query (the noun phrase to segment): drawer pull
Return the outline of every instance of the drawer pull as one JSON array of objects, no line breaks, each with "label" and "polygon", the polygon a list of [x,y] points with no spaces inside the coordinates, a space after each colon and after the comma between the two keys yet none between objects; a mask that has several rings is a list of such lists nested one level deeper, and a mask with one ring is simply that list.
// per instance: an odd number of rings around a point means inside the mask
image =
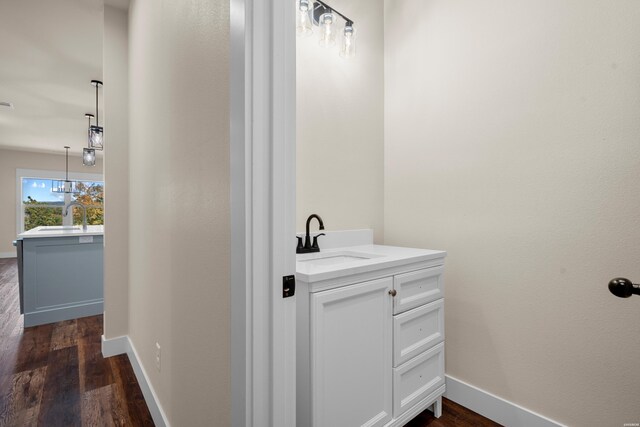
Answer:
[{"label": "drawer pull", "polygon": [[389,289],[389,294],[393,297],[395,297],[397,295],[397,291],[394,289],[390,290]]}]

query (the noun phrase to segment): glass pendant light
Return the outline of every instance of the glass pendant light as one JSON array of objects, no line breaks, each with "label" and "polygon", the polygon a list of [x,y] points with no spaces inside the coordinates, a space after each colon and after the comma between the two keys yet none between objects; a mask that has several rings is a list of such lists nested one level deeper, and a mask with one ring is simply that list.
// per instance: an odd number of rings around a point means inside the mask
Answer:
[{"label": "glass pendant light", "polygon": [[312,22],[311,13],[310,0],[298,0],[298,6],[296,16],[296,30],[297,34],[303,36],[307,36],[312,34]]},{"label": "glass pendant light", "polygon": [[66,155],[66,169],[65,180],[56,180],[52,181],[52,187],[51,191],[55,193],[78,193],[77,184],[75,181],[70,181],[68,177],[68,155],[70,147],[65,145]]},{"label": "glass pendant light", "polygon": [[319,43],[321,47],[330,47],[335,45],[335,31],[334,29],[335,17],[331,9],[327,8],[325,12],[321,15],[319,19],[320,35]]},{"label": "glass pendant light", "polygon": [[355,43],[356,33],[352,21],[347,21],[345,25],[342,37],[340,55],[341,57],[346,59],[351,58],[355,56]]},{"label": "glass pendant light", "polygon": [[91,83],[96,89],[96,126],[89,126],[89,147],[95,149],[99,150],[103,150],[103,137],[104,129],[99,126],[98,96],[98,92],[99,86],[103,85],[102,81],[96,80],[92,80]]},{"label": "glass pendant light", "polygon": [[[83,166],[95,166],[96,160],[96,150],[90,147],[83,149]],[[86,113],[85,115],[88,119],[89,130],[91,128],[91,119],[94,117],[93,114]],[[90,139],[90,133],[89,136]]]}]

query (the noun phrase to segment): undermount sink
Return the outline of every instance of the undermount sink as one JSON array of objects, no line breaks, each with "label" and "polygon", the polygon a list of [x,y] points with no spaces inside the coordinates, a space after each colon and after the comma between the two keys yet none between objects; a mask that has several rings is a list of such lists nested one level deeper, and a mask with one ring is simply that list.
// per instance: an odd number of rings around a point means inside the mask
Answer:
[{"label": "undermount sink", "polygon": [[297,260],[298,263],[303,263],[307,265],[318,266],[327,266],[351,262],[366,260],[381,257],[384,255],[372,254],[350,251],[335,251],[333,252],[307,254],[299,256]]},{"label": "undermount sink", "polygon": [[47,226],[49,227],[44,227],[39,230],[40,232],[47,231],[62,231],[75,230],[79,230],[82,228],[78,226],[58,226],[60,227],[54,226]]}]

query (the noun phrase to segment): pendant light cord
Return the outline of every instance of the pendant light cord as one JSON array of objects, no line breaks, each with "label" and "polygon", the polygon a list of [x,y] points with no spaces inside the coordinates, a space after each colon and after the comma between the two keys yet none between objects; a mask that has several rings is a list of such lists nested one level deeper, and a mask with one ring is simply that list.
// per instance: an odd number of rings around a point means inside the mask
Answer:
[{"label": "pendant light cord", "polygon": [[99,126],[99,120],[98,103],[98,86],[99,86],[96,82],[95,88],[96,86],[96,126]]},{"label": "pendant light cord", "polygon": [[[90,130],[91,126],[91,116],[89,115],[87,115],[88,121],[88,127],[89,125],[88,129]],[[88,142],[88,148],[91,148],[91,144],[89,139]]]}]

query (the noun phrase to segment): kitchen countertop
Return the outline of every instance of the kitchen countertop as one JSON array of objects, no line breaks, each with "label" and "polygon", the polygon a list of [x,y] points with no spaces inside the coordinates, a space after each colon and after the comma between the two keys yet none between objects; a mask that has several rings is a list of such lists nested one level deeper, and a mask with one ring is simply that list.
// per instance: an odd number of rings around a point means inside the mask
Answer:
[{"label": "kitchen countertop", "polygon": [[104,234],[104,225],[89,225],[87,231],[83,231],[81,225],[79,226],[74,226],[73,229],[67,227],[57,226],[40,226],[19,234],[17,239],[36,238],[64,237],[83,236],[96,236]]},{"label": "kitchen countertop", "polygon": [[[307,254],[296,254],[296,277],[308,283],[326,280],[344,276],[348,276],[415,263],[423,262],[445,257],[447,251],[410,248],[381,245],[363,245],[324,250],[320,252]],[[351,256],[358,257],[358,255],[366,255],[372,257],[350,260],[322,265],[322,261],[317,263],[309,262],[310,260],[334,257],[338,258]]]}]

